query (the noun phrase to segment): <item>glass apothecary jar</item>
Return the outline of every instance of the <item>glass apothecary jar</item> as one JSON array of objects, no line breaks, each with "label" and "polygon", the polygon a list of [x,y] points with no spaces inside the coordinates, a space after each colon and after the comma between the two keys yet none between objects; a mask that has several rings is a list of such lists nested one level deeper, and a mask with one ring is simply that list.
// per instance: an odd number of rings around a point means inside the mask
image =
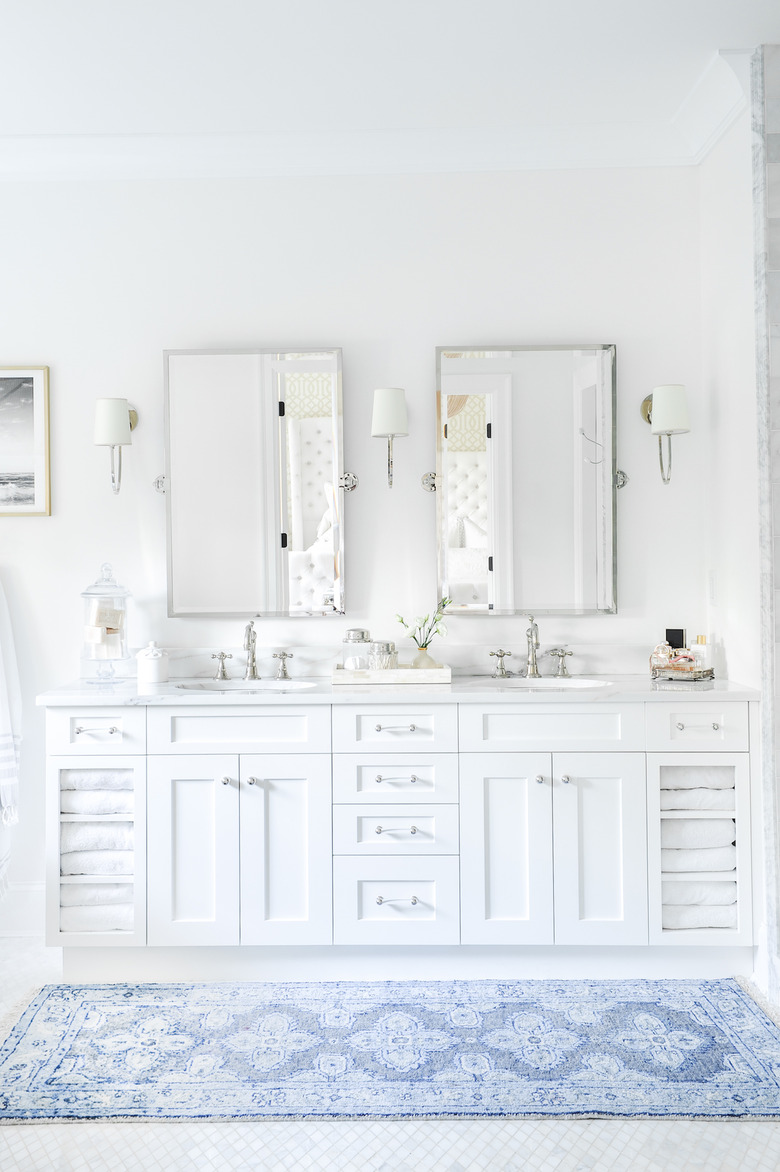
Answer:
[{"label": "glass apothecary jar", "polygon": [[368,651],[370,640],[369,631],[364,629],[352,629],[346,631],[342,643],[342,665],[345,670],[366,670],[369,666],[369,655]]},{"label": "glass apothecary jar", "polygon": [[84,590],[81,596],[85,599],[82,656],[83,661],[97,661],[97,680],[111,679],[115,674],[114,662],[130,659],[127,647],[127,600],[131,592],[115,581],[111,564],[105,562],[101,567],[101,575],[98,580]]}]

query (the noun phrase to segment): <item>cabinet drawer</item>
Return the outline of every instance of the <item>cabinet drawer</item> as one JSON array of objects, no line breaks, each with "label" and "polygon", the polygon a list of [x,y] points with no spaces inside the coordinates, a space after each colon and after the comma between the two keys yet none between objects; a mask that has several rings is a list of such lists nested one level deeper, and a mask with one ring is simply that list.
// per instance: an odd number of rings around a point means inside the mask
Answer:
[{"label": "cabinet drawer", "polygon": [[46,716],[47,751],[51,754],[69,754],[110,756],[116,754],[144,753],[146,749],[146,711],[142,708],[99,708],[89,707],[84,709],[48,708]]},{"label": "cabinet drawer", "polygon": [[717,703],[693,703],[682,700],[678,703],[647,703],[646,708],[647,751],[705,751],[709,750],[736,751],[748,751],[748,708],[745,702]]},{"label": "cabinet drawer", "polygon": [[222,708],[217,712],[214,707],[150,708],[148,714],[149,752],[154,753],[197,753],[236,752],[301,753],[330,752],[330,715],[328,705],[316,706],[283,706],[248,710],[244,708]]},{"label": "cabinet drawer", "polygon": [[458,860],[454,857],[421,856],[417,858],[401,857],[369,858],[339,857],[334,860],[334,942],[338,944],[454,944],[459,942],[459,905]]},{"label": "cabinet drawer", "polygon": [[384,804],[399,802],[406,804],[419,802],[432,803],[445,802],[449,803],[458,801],[458,758],[456,754],[406,754],[374,755],[367,757],[350,754],[335,754],[333,760],[333,779],[334,801],[338,803]]},{"label": "cabinet drawer", "polygon": [[621,706],[615,704],[507,705],[462,705],[460,716],[460,750],[470,752],[495,751],[585,751],[644,750],[644,720],[643,705],[638,703]]},{"label": "cabinet drawer", "polygon": [[429,752],[457,752],[457,706],[448,704],[426,706],[417,704],[383,704],[379,705],[341,705],[333,707],[333,739],[335,751],[348,752],[365,749],[411,752],[422,749]]},{"label": "cabinet drawer", "polygon": [[333,810],[334,853],[342,855],[406,855],[433,854],[456,855],[458,851],[458,807],[454,805],[418,805],[409,806],[395,805],[377,805],[370,808],[359,806],[339,806]]}]

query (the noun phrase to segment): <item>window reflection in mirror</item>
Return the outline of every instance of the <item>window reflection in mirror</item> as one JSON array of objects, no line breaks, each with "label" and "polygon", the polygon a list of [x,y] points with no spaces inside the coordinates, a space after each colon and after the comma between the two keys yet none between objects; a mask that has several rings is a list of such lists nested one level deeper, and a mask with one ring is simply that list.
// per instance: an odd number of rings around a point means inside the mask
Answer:
[{"label": "window reflection in mirror", "polygon": [[615,575],[615,456],[614,447],[615,351],[613,346],[437,350],[438,385],[437,472],[440,592],[453,598],[452,609],[465,613],[614,613],[616,606]]},{"label": "window reflection in mirror", "polygon": [[169,614],[216,616],[296,616],[343,614],[343,582],[341,352],[337,350],[288,352],[250,349],[246,351],[168,351],[165,356],[166,470]]}]

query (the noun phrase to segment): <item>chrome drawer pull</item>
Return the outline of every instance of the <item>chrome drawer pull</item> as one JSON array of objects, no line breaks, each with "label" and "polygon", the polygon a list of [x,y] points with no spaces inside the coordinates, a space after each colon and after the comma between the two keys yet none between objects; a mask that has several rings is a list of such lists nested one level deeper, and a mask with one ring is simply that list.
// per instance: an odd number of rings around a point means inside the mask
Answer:
[{"label": "chrome drawer pull", "polygon": [[713,730],[718,731],[720,727],[720,726],[717,722],[713,722],[712,726]]},{"label": "chrome drawer pull", "polygon": [[684,723],[680,722],[677,722],[676,726],[678,730],[683,731],[685,727]]},{"label": "chrome drawer pull", "polygon": [[[384,828],[379,825],[375,827],[375,833],[380,834],[388,832],[399,831],[403,830],[403,827],[388,827]],[[418,829],[414,824],[409,828],[409,833],[413,835],[417,833]]]},{"label": "chrome drawer pull", "polygon": [[415,906],[418,902],[418,899],[415,895],[410,898],[405,898],[385,899],[380,895],[376,897],[376,904],[381,905],[388,903],[408,902]]},{"label": "chrome drawer pull", "polygon": [[569,775],[562,775],[560,779],[562,783],[567,785],[570,784],[571,779]]},{"label": "chrome drawer pull", "polygon": [[[385,778],[381,775],[377,775],[375,779],[376,783],[382,783],[383,780],[392,781],[403,781],[406,779],[400,778]],[[416,775],[411,775],[408,780],[412,783],[416,783],[419,779]]]},{"label": "chrome drawer pull", "polygon": [[87,733],[108,732],[111,736],[119,731],[118,726],[100,727],[95,727],[89,728],[82,726],[76,726],[73,732],[77,735]]},{"label": "chrome drawer pull", "polygon": [[536,783],[539,784],[543,784],[544,782],[544,777],[541,775],[537,775],[535,779]]},{"label": "chrome drawer pull", "polygon": [[227,786],[230,785],[230,781],[231,781],[230,777],[225,776],[220,779],[223,786]]},{"label": "chrome drawer pull", "polygon": [[416,732],[416,727],[413,723],[408,726],[383,726],[380,724],[375,725],[375,731],[379,732],[384,731],[401,731]]}]

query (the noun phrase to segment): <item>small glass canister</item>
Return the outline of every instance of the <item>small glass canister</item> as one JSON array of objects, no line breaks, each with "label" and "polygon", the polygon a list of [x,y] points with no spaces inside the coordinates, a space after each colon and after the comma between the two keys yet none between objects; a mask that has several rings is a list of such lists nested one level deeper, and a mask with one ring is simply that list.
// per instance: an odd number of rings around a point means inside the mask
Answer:
[{"label": "small glass canister", "polygon": [[370,635],[368,630],[362,629],[352,629],[345,632],[342,647],[342,665],[345,670],[367,670],[369,666],[369,657],[368,650],[370,642]]},{"label": "small glass canister", "polygon": [[115,673],[114,661],[130,659],[127,647],[126,600],[131,594],[126,588],[115,581],[111,565],[105,562],[101,567],[101,577],[81,593],[85,601],[82,659],[92,661],[98,661],[97,670],[98,680],[112,679]]},{"label": "small glass canister", "polygon": [[369,667],[374,670],[383,670],[390,669],[397,666],[397,652],[394,643],[389,641],[373,641],[368,646],[368,657]]}]

